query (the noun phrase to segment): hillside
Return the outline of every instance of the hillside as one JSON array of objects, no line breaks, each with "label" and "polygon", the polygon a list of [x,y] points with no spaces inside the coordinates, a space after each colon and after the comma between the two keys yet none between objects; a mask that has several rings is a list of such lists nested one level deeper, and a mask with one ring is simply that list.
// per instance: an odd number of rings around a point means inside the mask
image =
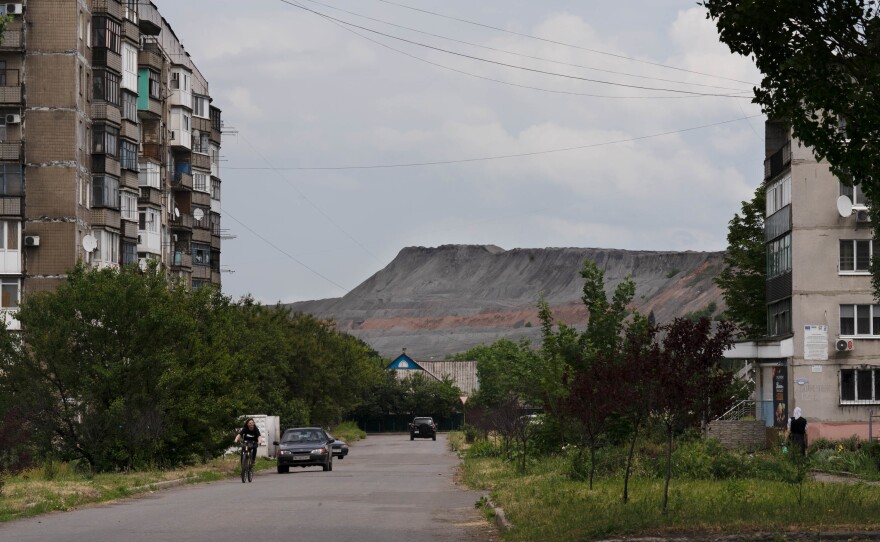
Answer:
[{"label": "hillside", "polygon": [[502,338],[536,340],[540,337],[536,305],[539,295],[543,294],[552,307],[557,319],[571,325],[585,324],[587,313],[581,301],[583,281],[579,273],[586,258],[595,262],[605,271],[606,289],[609,293],[629,275],[638,287],[632,305],[643,314],[653,311],[659,324],[692,311],[703,310],[713,302],[723,311],[721,292],[711,280],[722,270],[723,252],[657,252],[586,248],[502,249],[496,246],[446,245],[435,248],[405,247],[391,263],[341,298],[300,302],[289,305],[293,310],[335,319],[339,328],[361,338],[386,357],[394,357],[404,348],[417,359],[436,359]]}]

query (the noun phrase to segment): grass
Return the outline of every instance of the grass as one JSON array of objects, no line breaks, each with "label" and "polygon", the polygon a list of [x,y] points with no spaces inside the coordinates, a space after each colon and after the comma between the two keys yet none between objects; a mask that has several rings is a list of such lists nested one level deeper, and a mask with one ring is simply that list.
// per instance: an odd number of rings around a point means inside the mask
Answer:
[{"label": "grass", "polygon": [[338,439],[342,440],[349,444],[365,438],[367,436],[366,432],[360,429],[354,421],[348,421],[340,424],[331,429],[330,433],[334,435]]},{"label": "grass", "polygon": [[591,491],[586,483],[573,481],[566,475],[568,464],[563,458],[545,458],[531,467],[527,475],[519,476],[512,465],[500,459],[466,457],[463,467],[463,481],[474,489],[490,491],[493,501],[503,508],[514,527],[504,536],[509,542],[538,540],[552,542],[589,540],[616,535],[661,535],[695,533],[730,534],[762,531],[776,533],[842,530],[861,531],[880,528],[880,490],[872,486],[804,482],[802,498],[798,499],[798,485],[764,479],[690,480],[673,478],[670,487],[669,513],[665,516],[660,512],[664,479],[655,477],[630,479],[630,503],[622,504],[623,479],[618,476],[599,478]]},{"label": "grass", "polygon": [[[52,463],[14,475],[6,475],[0,488],[0,523],[49,512],[67,510],[88,504],[104,502],[148,492],[152,490],[151,484],[172,480],[185,479],[187,483],[197,483],[217,480],[239,475],[238,456],[230,454],[201,465],[167,471],[144,471],[124,473],[88,475],[76,471],[70,464]],[[275,462],[259,457],[254,469],[259,470],[274,468]]]}]

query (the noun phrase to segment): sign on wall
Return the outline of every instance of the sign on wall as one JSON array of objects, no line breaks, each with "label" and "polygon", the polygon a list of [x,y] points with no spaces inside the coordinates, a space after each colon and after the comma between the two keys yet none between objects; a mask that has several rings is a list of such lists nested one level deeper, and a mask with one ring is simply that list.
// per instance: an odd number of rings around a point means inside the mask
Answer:
[{"label": "sign on wall", "polygon": [[787,368],[783,366],[772,367],[773,402],[774,414],[774,426],[786,428],[788,419],[787,400]]},{"label": "sign on wall", "polygon": [[817,361],[827,361],[829,345],[828,338],[828,325],[804,325],[804,360]]}]

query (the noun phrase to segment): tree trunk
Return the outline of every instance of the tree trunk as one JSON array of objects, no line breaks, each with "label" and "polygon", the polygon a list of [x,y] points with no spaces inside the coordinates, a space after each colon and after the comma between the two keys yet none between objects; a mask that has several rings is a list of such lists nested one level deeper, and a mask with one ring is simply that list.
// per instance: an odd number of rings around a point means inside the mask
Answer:
[{"label": "tree trunk", "polygon": [[667,429],[667,455],[666,476],[664,488],[662,511],[663,516],[667,515],[668,509],[668,492],[671,475],[671,460],[673,437],[673,431],[671,425]]},{"label": "tree trunk", "polygon": [[593,484],[595,468],[595,450],[596,448],[595,443],[591,443],[590,449],[591,453],[591,461],[589,482],[589,486],[590,490],[593,490]]},{"label": "tree trunk", "polygon": [[623,498],[623,502],[625,505],[628,501],[628,482],[631,472],[632,461],[634,454],[634,447],[637,439],[639,427],[639,423],[637,421],[634,425],[634,429],[627,460],[625,475]]}]

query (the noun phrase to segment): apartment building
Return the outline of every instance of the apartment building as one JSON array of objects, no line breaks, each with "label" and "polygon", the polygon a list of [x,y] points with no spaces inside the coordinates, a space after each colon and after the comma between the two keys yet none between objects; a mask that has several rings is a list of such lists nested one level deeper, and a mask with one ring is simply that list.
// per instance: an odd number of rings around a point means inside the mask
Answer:
[{"label": "apartment building", "polygon": [[160,262],[167,271],[195,289],[207,284],[220,285],[220,175],[221,111],[212,105],[208,83],[154,4],[145,0],[20,0],[0,4],[0,12],[11,17],[0,42],[0,193],[0,283],[2,312],[14,328],[14,310],[24,295],[56,288],[79,260],[95,267],[146,264],[149,259]]},{"label": "apartment building", "polygon": [[757,416],[769,426],[784,427],[794,408],[800,406],[809,423],[808,436],[833,439],[880,436],[880,305],[875,302],[869,266],[875,245],[865,199],[859,187],[847,187],[838,181],[825,161],[817,161],[811,150],[793,137],[786,123],[773,121],[766,122],[765,147],[765,180],[767,200],[764,226],[767,255],[766,299],[768,319],[768,338],[738,345],[728,356],[750,360],[756,387]]}]

